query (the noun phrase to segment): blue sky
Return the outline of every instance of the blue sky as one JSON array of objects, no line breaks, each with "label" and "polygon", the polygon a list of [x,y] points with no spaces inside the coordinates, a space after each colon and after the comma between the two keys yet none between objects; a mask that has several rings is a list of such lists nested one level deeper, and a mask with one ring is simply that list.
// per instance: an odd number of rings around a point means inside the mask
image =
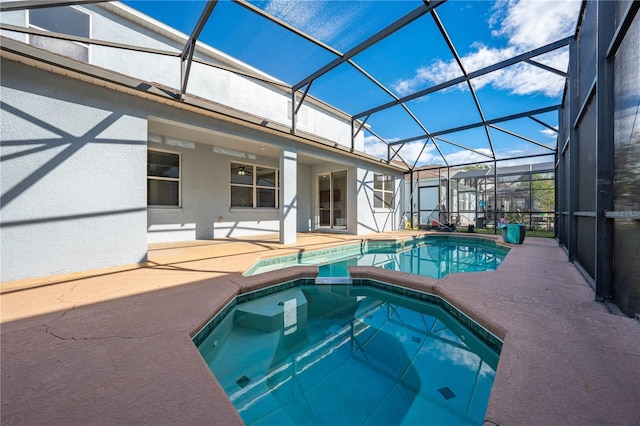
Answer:
[{"label": "blue sky", "polygon": [[[468,73],[573,34],[580,7],[578,0],[547,1],[539,0],[458,1],[454,0],[437,7],[437,11]],[[220,0],[200,38],[205,43],[293,85],[335,58],[333,54],[256,15],[231,1]],[[463,74],[430,15],[425,15],[354,57],[353,61],[399,97],[458,77]],[[250,2],[343,53],[421,5],[421,1],[272,0]],[[559,104],[564,86],[564,78],[531,65],[522,63],[472,80],[484,117],[489,119]],[[393,99],[347,63],[314,81],[309,94],[354,115]],[[429,132],[441,131],[482,120],[467,85],[460,85],[406,103],[409,108]],[[206,2],[201,1],[124,1],[128,5],[185,33],[190,33]],[[423,131],[402,107],[397,106],[372,115],[367,122],[376,133],[391,142],[420,135]],[[489,129],[497,158],[544,153],[545,149],[495,129]],[[555,146],[555,132],[527,118],[499,124],[501,128],[551,146]],[[443,135],[443,139],[489,155],[489,144],[484,127]],[[444,163],[433,143],[429,142],[418,159],[423,143],[417,142],[403,146],[399,154],[410,163],[419,165]],[[480,154],[463,150],[452,144],[436,140],[450,165],[487,159]],[[566,72],[569,50],[564,48],[534,59]],[[370,133],[366,133],[367,152],[382,156],[386,155],[386,146]],[[557,125],[556,112],[536,116],[553,127]]]}]

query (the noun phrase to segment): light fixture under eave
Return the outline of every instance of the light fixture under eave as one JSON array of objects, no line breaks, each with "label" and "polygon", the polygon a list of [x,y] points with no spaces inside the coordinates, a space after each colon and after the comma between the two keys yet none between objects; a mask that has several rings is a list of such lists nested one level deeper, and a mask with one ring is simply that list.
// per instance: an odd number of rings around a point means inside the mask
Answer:
[{"label": "light fixture under eave", "polygon": [[241,176],[244,176],[246,174],[245,169],[245,167],[244,166],[240,166],[238,169],[237,174]]}]

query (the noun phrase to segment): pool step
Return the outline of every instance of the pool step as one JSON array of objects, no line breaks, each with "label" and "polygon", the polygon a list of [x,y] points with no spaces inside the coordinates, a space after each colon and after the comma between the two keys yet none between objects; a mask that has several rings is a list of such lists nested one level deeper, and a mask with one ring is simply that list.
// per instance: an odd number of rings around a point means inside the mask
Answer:
[{"label": "pool step", "polygon": [[258,299],[238,305],[236,309],[235,320],[239,326],[269,332],[277,331],[283,328],[286,335],[290,334],[297,329],[306,329],[307,317],[307,300],[304,294],[299,288],[295,288],[269,296]]},{"label": "pool step", "polygon": [[316,277],[315,282],[317,284],[352,284],[352,278],[350,277]]}]

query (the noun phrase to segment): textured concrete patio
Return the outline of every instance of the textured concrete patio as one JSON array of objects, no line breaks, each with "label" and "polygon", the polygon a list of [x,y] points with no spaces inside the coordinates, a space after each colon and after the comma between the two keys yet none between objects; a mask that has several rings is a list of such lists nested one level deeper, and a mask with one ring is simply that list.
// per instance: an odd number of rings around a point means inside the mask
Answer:
[{"label": "textured concrete patio", "polygon": [[[1,284],[1,421],[3,425],[64,424],[165,424],[169,425],[238,424],[242,422],[191,341],[191,336],[236,294],[299,276],[312,276],[318,269],[309,267],[280,270],[246,279],[239,274],[259,258],[346,243],[359,238],[342,234],[299,234],[296,245],[281,246],[274,235],[257,240],[199,241],[151,246],[148,265]],[[374,278],[439,294],[504,340],[504,344],[486,417],[486,424],[513,425],[631,425],[640,423],[640,322],[609,314],[602,305],[594,301],[594,293],[553,239],[527,238],[522,246],[514,246],[498,271],[453,275],[437,280],[364,267],[352,268],[352,275]],[[409,238],[412,232],[379,234],[370,238]]]}]

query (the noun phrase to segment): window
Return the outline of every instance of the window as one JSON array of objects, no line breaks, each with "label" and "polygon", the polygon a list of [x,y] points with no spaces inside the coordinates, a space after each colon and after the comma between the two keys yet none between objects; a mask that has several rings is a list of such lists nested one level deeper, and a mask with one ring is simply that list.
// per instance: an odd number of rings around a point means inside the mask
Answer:
[{"label": "window", "polygon": [[147,200],[148,206],[169,207],[180,207],[180,155],[173,153],[148,150],[147,163]]},{"label": "window", "polygon": [[[29,23],[29,27],[81,37],[90,37],[90,15],[71,7],[53,7],[55,8],[30,9],[28,17]],[[66,56],[85,62],[89,62],[89,45],[87,44],[50,38],[45,36],[29,35],[29,43],[35,46]]]},{"label": "window", "polygon": [[389,209],[393,207],[394,184],[395,180],[393,176],[378,174],[374,174],[374,208]]},{"label": "window", "polygon": [[278,207],[278,170],[276,169],[240,163],[231,163],[230,170],[231,207],[260,208],[274,208]]}]

